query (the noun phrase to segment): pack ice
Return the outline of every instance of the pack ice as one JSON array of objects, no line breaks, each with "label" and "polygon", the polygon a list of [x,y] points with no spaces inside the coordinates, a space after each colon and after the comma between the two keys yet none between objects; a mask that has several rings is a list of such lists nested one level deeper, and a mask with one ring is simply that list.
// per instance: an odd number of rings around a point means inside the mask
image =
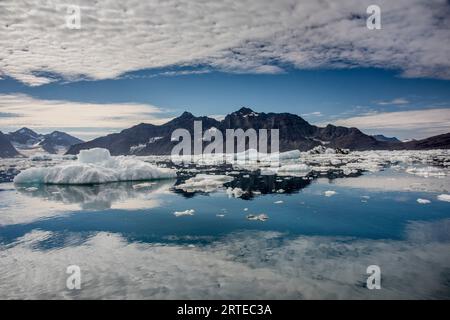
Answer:
[{"label": "pack ice", "polygon": [[19,184],[31,183],[46,184],[65,184],[70,185],[93,184],[126,181],[138,181],[171,178],[176,177],[176,171],[168,168],[162,168],[146,162],[125,156],[112,157],[108,149],[97,148],[80,151],[77,160],[72,162],[51,167],[31,168],[23,171],[15,177],[14,183]]}]

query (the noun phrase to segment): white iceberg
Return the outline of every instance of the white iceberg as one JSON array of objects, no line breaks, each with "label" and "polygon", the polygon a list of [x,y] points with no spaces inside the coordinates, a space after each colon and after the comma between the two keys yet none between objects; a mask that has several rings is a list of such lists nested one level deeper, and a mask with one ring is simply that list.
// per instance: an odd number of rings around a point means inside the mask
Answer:
[{"label": "white iceberg", "polygon": [[427,204],[431,203],[431,201],[427,199],[418,198],[417,201],[419,204]]},{"label": "white iceberg", "polygon": [[324,194],[326,197],[330,197],[336,194],[337,193],[336,191],[328,190],[329,191],[325,191]]},{"label": "white iceberg", "polygon": [[253,221],[263,221],[263,222],[268,220],[269,217],[265,214],[261,214],[257,215],[250,214],[246,216],[247,219]]},{"label": "white iceberg", "polygon": [[450,195],[448,194],[440,194],[442,195],[438,195],[437,198],[437,199],[441,201],[450,202]]},{"label": "white iceberg", "polygon": [[246,192],[242,190],[243,189],[236,187],[238,188],[227,188],[226,193],[227,193],[229,198],[236,197],[234,198],[239,198],[246,193]]},{"label": "white iceberg", "polygon": [[215,191],[226,183],[230,182],[234,180],[234,178],[226,175],[217,175],[199,174],[187,180],[183,183],[174,188],[182,190],[186,192],[210,192]]},{"label": "white iceberg", "polygon": [[133,158],[125,156],[112,157],[107,149],[95,148],[94,149],[82,150],[78,156],[78,160],[72,162],[50,167],[31,168],[23,171],[15,177],[14,183],[19,184],[31,183],[36,184],[58,184],[73,185],[94,184],[127,181],[141,181],[170,178],[176,177],[176,171],[172,169],[164,168]]},{"label": "white iceberg", "polygon": [[176,217],[185,216],[190,216],[194,215],[195,210],[193,209],[187,209],[189,210],[181,211],[175,211],[174,214]]},{"label": "white iceberg", "polygon": [[441,169],[436,167],[432,167],[430,166],[428,167],[419,168],[415,167],[407,168],[405,171],[410,174],[413,174],[418,176],[427,177],[442,177],[446,176],[446,172]]}]

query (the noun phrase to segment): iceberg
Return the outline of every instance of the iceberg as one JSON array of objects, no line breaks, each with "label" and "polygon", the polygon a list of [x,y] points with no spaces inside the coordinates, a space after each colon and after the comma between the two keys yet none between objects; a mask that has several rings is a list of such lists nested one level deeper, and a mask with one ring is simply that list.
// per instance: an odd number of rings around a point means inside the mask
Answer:
[{"label": "iceberg", "polygon": [[448,194],[440,194],[442,195],[438,195],[437,198],[437,199],[441,201],[450,202],[450,195]]},{"label": "iceberg", "polygon": [[336,195],[337,193],[336,191],[328,190],[329,191],[325,191],[324,194],[326,197],[330,197]]},{"label": "iceberg", "polygon": [[234,178],[226,175],[217,175],[199,174],[187,180],[183,183],[174,187],[181,190],[188,192],[211,192],[215,191],[221,187],[226,183],[230,182],[234,180]]},{"label": "iceberg", "polygon": [[14,183],[19,184],[55,184],[74,185],[95,184],[128,181],[141,181],[172,178],[176,178],[176,171],[172,169],[158,167],[158,166],[131,157],[123,156],[112,157],[107,149],[97,148],[79,151],[78,160],[72,162],[51,167],[30,168],[23,171],[15,177]]},{"label": "iceberg", "polygon": [[175,211],[174,214],[176,217],[185,216],[190,216],[194,215],[195,211],[194,209],[187,209],[189,210],[181,211]]},{"label": "iceberg", "polygon": [[231,188],[227,188],[226,192],[229,198],[235,197],[233,198],[239,198],[247,192],[243,191],[241,188],[235,187],[237,188],[233,188],[229,187]]},{"label": "iceberg", "polygon": [[418,198],[416,201],[420,204],[427,204],[431,203],[431,201],[427,199]]}]

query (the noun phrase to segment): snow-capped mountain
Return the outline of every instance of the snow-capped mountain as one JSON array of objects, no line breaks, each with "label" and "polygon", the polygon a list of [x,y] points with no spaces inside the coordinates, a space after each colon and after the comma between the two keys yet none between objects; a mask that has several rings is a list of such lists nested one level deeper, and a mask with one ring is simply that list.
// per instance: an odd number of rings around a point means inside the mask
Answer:
[{"label": "snow-capped mountain", "polygon": [[25,127],[16,131],[8,133],[7,135],[10,141],[13,145],[26,147],[28,146],[32,146],[42,141],[43,137],[43,135],[37,133],[32,130]]},{"label": "snow-capped mountain", "polygon": [[174,130],[180,128],[187,129],[193,136],[194,121],[202,121],[203,132],[212,128],[220,130],[225,137],[226,129],[236,129],[241,128],[245,130],[252,128],[256,130],[263,129],[279,129],[280,151],[285,151],[297,149],[301,151],[306,151],[321,145],[331,148],[337,148],[355,150],[380,150],[442,148],[450,148],[450,141],[446,141],[446,136],[441,137],[433,144],[434,139],[430,137],[427,143],[422,144],[418,141],[406,144],[401,142],[379,141],[373,137],[365,134],[356,128],[339,127],[330,124],[325,127],[318,127],[310,124],[298,115],[287,113],[258,113],[248,108],[242,108],[228,115],[221,121],[206,117],[197,117],[186,111],[180,116],[162,125],[147,124],[143,123],[117,133],[98,138],[88,142],[74,145],[68,150],[67,154],[78,154],[80,150],[98,147],[109,149],[112,155],[165,155],[170,154],[172,149],[178,142],[171,140],[171,135]]},{"label": "snow-capped mountain", "polygon": [[25,127],[5,135],[16,149],[21,153],[25,155],[30,155],[44,152],[54,154],[61,153],[65,153],[69,148],[71,146],[78,143],[82,143],[83,141],[66,133],[58,131],[55,131],[49,134],[40,134],[28,128]]}]

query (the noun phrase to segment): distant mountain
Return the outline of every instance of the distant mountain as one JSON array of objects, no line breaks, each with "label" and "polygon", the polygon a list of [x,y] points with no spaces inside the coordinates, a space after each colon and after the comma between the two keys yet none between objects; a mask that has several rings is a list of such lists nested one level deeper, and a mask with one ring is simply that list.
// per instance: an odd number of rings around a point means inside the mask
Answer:
[{"label": "distant mountain", "polygon": [[17,146],[31,146],[36,144],[42,141],[43,135],[37,133],[32,130],[25,127],[13,132],[8,133],[7,135],[11,143],[15,144]]},{"label": "distant mountain", "polygon": [[402,147],[402,149],[414,150],[441,149],[449,149],[450,147],[450,133],[445,133],[447,134],[443,134],[435,136],[420,140],[414,140],[407,142],[401,143]]},{"label": "distant mountain", "polygon": [[66,133],[58,131],[55,131],[49,134],[39,134],[32,130],[25,127],[6,135],[6,136],[15,148],[25,152],[30,150],[43,151],[54,154],[59,153],[65,153],[69,148],[71,146],[78,143],[82,143],[83,141]]},{"label": "distant mountain", "polygon": [[67,153],[70,154],[78,154],[80,150],[98,147],[109,149],[112,155],[143,155],[166,154],[170,154],[172,149],[178,142],[171,141],[171,135],[173,131],[179,128],[183,128],[188,130],[193,136],[194,121],[202,121],[204,131],[212,127],[217,127],[221,124],[217,120],[206,117],[196,117],[188,112],[184,112],[181,116],[170,121],[165,124],[160,126],[142,123],[130,128],[117,133],[98,138],[88,142],[72,146]]},{"label": "distant mountain", "polygon": [[112,155],[167,155],[178,142],[171,141],[171,134],[175,129],[182,128],[193,134],[194,121],[202,121],[203,131],[214,127],[221,131],[225,138],[226,129],[241,129],[245,130],[252,128],[256,130],[263,129],[279,129],[280,152],[296,149],[303,151],[309,150],[320,145],[332,148],[337,148],[355,150],[403,149],[409,147],[414,149],[427,148],[432,145],[436,148],[449,148],[450,144],[444,138],[436,141],[431,138],[430,142],[421,144],[419,140],[414,144],[407,145],[400,142],[380,141],[373,137],[365,134],[356,128],[351,128],[336,126],[330,124],[325,127],[318,127],[310,124],[298,115],[287,113],[258,113],[248,108],[243,108],[228,115],[221,121],[206,117],[197,117],[186,111],[180,116],[162,125],[140,124],[120,132],[101,137],[88,142],[74,145],[68,150],[67,154],[78,154],[80,150],[98,147],[109,149]]},{"label": "distant mountain", "polygon": [[387,137],[383,135],[379,134],[381,135],[372,135],[377,141],[386,142],[394,142],[396,143],[401,142],[400,140],[395,137]]},{"label": "distant mountain", "polygon": [[18,152],[14,147],[9,140],[7,136],[0,131],[0,158],[7,158],[19,156]]},{"label": "distant mountain", "polygon": [[71,146],[76,144],[83,143],[84,141],[68,134],[63,132],[57,131],[52,132],[52,133],[44,135],[44,139],[38,144],[46,151],[53,154],[60,153],[65,153]]}]

